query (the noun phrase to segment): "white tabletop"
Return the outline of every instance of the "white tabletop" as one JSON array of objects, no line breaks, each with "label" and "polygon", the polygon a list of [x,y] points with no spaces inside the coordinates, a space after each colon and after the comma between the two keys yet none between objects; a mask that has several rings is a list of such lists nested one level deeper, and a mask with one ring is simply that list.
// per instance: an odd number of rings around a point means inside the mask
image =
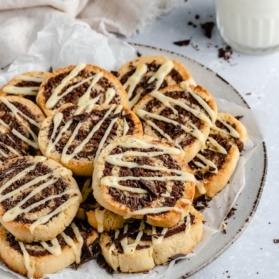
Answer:
[{"label": "white tabletop", "polygon": [[[279,239],[279,219],[276,215],[279,211],[279,189],[278,185],[279,177],[279,161],[277,157],[279,153],[278,141],[279,135],[279,126],[278,122],[279,116],[278,104],[279,100],[279,52],[273,54],[261,56],[250,56],[233,51],[232,58],[228,61],[218,57],[218,48],[225,47],[216,26],[213,30],[212,39],[206,38],[199,24],[210,21],[215,21],[215,13],[214,0],[189,0],[158,20],[147,28],[141,33],[126,40],[130,42],[144,44],[162,48],[185,55],[211,68],[235,87],[245,99],[252,108],[265,110],[269,114],[268,133],[266,140],[268,155],[268,172],[264,189],[257,211],[249,225],[239,239],[220,256],[210,264],[192,276],[191,279],[208,278],[222,279],[227,278],[238,279],[267,278],[271,279],[279,278],[279,244],[274,244],[273,239]],[[191,43],[187,46],[176,46],[172,42],[191,39]],[[189,25],[189,21],[197,26]],[[200,19],[195,19],[198,14]]]}]

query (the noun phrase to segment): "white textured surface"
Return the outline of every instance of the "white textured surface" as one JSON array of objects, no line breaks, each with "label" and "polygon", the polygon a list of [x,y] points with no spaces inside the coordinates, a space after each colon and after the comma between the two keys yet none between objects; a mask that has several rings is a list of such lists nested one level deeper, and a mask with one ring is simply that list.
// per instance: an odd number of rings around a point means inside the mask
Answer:
[{"label": "white textured surface", "polygon": [[[236,242],[216,260],[192,276],[191,279],[210,278],[220,279],[227,278],[245,279],[264,278],[274,279],[279,278],[279,244],[273,243],[273,239],[279,238],[279,220],[278,216],[279,208],[279,189],[278,185],[279,177],[279,149],[278,145],[279,131],[279,126],[278,122],[279,112],[278,104],[279,100],[279,53],[262,56],[251,56],[234,52],[229,62],[218,57],[218,49],[214,45],[223,46],[222,40],[216,27],[214,28],[212,39],[207,39],[203,34],[200,24],[209,21],[215,21],[214,0],[189,0],[179,7],[160,19],[141,34],[128,39],[131,42],[155,46],[183,54],[205,65],[215,71],[234,86],[242,95],[252,108],[262,109],[268,112],[270,118],[268,125],[269,132],[266,141],[268,153],[268,172],[263,194],[258,209],[248,227]],[[179,47],[172,42],[191,38],[191,43],[198,46],[199,52],[190,45]],[[195,29],[188,25],[189,20],[198,25]],[[195,19],[196,14],[200,15],[200,20]]]}]

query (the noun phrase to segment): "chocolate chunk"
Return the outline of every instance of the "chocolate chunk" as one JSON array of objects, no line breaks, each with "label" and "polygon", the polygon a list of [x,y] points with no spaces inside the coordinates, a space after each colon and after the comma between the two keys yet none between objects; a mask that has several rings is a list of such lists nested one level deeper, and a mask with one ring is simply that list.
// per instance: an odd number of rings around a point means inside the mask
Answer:
[{"label": "chocolate chunk", "polygon": [[227,46],[223,48],[219,48],[218,51],[218,58],[223,58],[224,60],[228,60],[230,59],[233,52],[230,46]]},{"label": "chocolate chunk", "polygon": [[158,195],[158,193],[155,187],[155,186],[143,179],[140,179],[138,182],[141,187],[149,192],[151,192],[149,193],[157,197]]},{"label": "chocolate chunk", "polygon": [[85,263],[89,261],[94,259],[95,260],[98,258],[101,253],[101,249],[99,239],[98,237],[92,244],[88,246],[85,241],[82,248],[82,253],[81,257],[80,262],[79,264],[74,264],[74,266],[72,266],[76,269],[78,268]]},{"label": "chocolate chunk", "polygon": [[207,38],[211,39],[212,35],[213,27],[214,29],[215,23],[213,22],[206,22],[202,24],[201,25],[201,26],[204,31]]},{"label": "chocolate chunk", "polygon": [[111,71],[112,74],[116,77],[120,76],[118,75],[120,74],[116,71]]},{"label": "chocolate chunk", "polygon": [[230,208],[232,209],[230,210],[225,218],[225,220],[226,220],[232,217],[235,213],[235,212],[237,209],[233,207],[234,208]]},{"label": "chocolate chunk", "polygon": [[212,199],[204,195],[203,195],[199,197],[195,200],[194,199],[193,205],[197,210],[201,211],[208,207],[209,205],[209,203],[211,200]]},{"label": "chocolate chunk", "polygon": [[142,55],[138,50],[137,53],[136,53],[138,57],[141,57]]},{"label": "chocolate chunk", "polygon": [[187,40],[176,41],[172,43],[176,45],[179,46],[188,46],[190,44],[191,40],[189,39],[185,39]]},{"label": "chocolate chunk", "polygon": [[245,116],[241,115],[243,116],[235,116],[236,119],[239,120],[243,118]]}]

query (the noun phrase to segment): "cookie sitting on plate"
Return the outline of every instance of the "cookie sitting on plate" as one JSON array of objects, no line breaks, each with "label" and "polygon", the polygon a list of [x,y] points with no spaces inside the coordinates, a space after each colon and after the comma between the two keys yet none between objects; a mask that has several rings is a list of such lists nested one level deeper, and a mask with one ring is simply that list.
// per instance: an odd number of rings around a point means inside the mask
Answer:
[{"label": "cookie sitting on plate", "polygon": [[134,113],[142,120],[144,133],[161,140],[170,143],[184,151],[184,154],[187,161],[190,161],[204,145],[209,133],[215,122],[217,114],[217,108],[215,100],[208,91],[199,86],[192,86],[174,85],[165,88],[159,91],[154,91],[143,98],[140,101],[133,109]]},{"label": "cookie sitting on plate", "polygon": [[133,218],[144,219],[148,223],[155,226],[166,227],[171,227],[175,225],[187,215],[194,196],[195,186],[195,178],[187,164],[182,151],[168,144],[151,137],[145,135],[143,136],[125,136],[118,139],[107,146],[101,153],[95,163],[93,178],[93,189],[94,197],[100,205],[109,210],[126,218]]},{"label": "cookie sitting on plate", "polygon": [[180,82],[185,81],[189,84],[196,85],[190,74],[184,65],[177,61],[168,59],[167,57],[159,56],[142,56],[127,63],[119,68],[117,74],[120,81],[127,92],[128,96],[129,107],[133,108],[141,98],[150,93],[166,87],[172,85],[182,83]]},{"label": "cookie sitting on plate", "polygon": [[242,123],[234,117],[228,113],[219,113],[215,124],[212,128],[208,138],[206,142],[206,146],[197,154],[193,160],[188,163],[198,181],[197,186],[197,190],[195,196],[197,197],[203,194],[209,197],[213,197],[226,186],[236,167],[241,152],[247,139],[247,133],[246,129]]},{"label": "cookie sitting on plate", "polygon": [[75,66],[70,66],[56,70],[41,84],[36,100],[38,104],[47,116],[53,115],[57,112],[59,108],[65,104],[83,105],[92,104],[117,104],[126,106],[128,105],[126,92],[117,78],[109,72],[99,67],[82,63]]}]

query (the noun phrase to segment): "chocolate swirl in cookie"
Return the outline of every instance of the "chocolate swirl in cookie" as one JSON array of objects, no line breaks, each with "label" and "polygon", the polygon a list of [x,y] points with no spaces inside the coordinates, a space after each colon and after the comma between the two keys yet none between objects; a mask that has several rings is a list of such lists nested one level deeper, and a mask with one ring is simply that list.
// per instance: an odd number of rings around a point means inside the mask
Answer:
[{"label": "chocolate swirl in cookie", "polygon": [[70,66],[66,68],[57,70],[42,84],[37,98],[37,102],[44,111],[46,115],[53,115],[62,105],[67,104],[84,105],[89,103],[94,104],[121,104],[126,105],[127,101],[125,92],[119,81],[110,73],[96,66],[87,65],[82,63],[75,66]]},{"label": "chocolate swirl in cookie", "polygon": [[0,96],[0,162],[12,157],[23,155],[35,155],[39,153],[38,139],[37,137],[41,123],[44,119],[44,116],[38,107],[30,101],[17,96]]},{"label": "chocolate swirl in cookie", "polygon": [[[16,240],[16,238],[2,227],[0,229],[0,246],[3,251],[9,251],[10,258],[0,251],[1,257],[8,266],[20,273],[27,275],[28,278],[41,278],[43,275],[55,272],[66,267],[74,262],[77,264],[81,263],[83,247],[91,245],[97,237],[96,231],[83,223],[79,222],[73,222],[62,232],[50,241],[26,243]],[[14,262],[11,262],[11,258],[18,260],[20,264],[19,263],[16,267]]]},{"label": "chocolate swirl in cookie", "polygon": [[[93,176],[93,183],[94,195],[97,201],[103,206],[112,211],[125,217],[146,218],[147,222],[152,223],[158,222],[158,226],[164,226],[168,227],[175,224],[188,213],[188,207],[192,200],[193,188],[195,180],[186,163],[180,150],[158,141],[153,138],[146,136],[139,138],[128,136],[122,138],[108,146],[101,154],[96,163],[96,169]],[[170,220],[170,216],[174,216]]]},{"label": "chocolate swirl in cookie", "polygon": [[245,127],[236,119],[232,116],[228,114],[219,113],[215,125],[211,129],[209,136],[204,147],[189,164],[189,165],[198,181],[197,186],[199,194],[205,194],[211,197],[214,195],[224,187],[235,169],[239,156],[239,152],[241,152],[246,141],[247,135]]},{"label": "chocolate swirl in cookie", "polygon": [[80,107],[73,105],[68,105],[62,109],[52,117],[47,118],[43,123],[39,136],[39,142],[42,153],[46,156],[60,162],[69,168],[77,175],[81,175],[88,176],[92,174],[93,168],[92,162],[97,158],[103,148],[115,139],[124,135],[141,134],[142,132],[141,124],[138,118],[129,110],[120,105],[104,105],[100,106],[92,104]]},{"label": "chocolate swirl in cookie", "polygon": [[185,151],[185,155],[188,161],[193,158],[199,150],[204,144],[210,129],[214,125],[216,118],[217,110],[215,102],[208,92],[200,87],[192,87],[182,88],[177,85],[168,87],[161,91],[154,91],[144,98],[135,106],[134,111],[141,119],[143,123],[144,132],[149,135],[171,143],[177,147]]},{"label": "chocolate swirl in cookie", "polygon": [[162,228],[149,225],[143,221],[132,219],[127,222],[122,229],[100,234],[100,241],[102,252],[108,264],[117,272],[137,272],[149,270],[155,266],[166,262],[178,254],[182,256],[190,252],[196,244],[200,241],[202,233],[202,215],[191,207],[190,214],[173,227],[169,228]]},{"label": "chocolate swirl in cookie", "polygon": [[49,75],[49,73],[45,72],[41,72],[33,71],[35,72],[30,72],[24,73],[15,77],[11,80],[5,85],[4,85],[0,91],[0,94],[9,95],[13,95],[22,96],[32,100],[33,101],[35,101],[35,98],[39,90],[40,86]]},{"label": "chocolate swirl in cookie", "polygon": [[188,80],[189,83],[195,84],[186,68],[181,64],[176,61],[168,59],[164,57],[154,56],[148,57],[141,57],[130,62],[121,67],[118,71],[119,76],[118,77],[123,86],[126,90],[128,95],[129,107],[132,108],[141,98],[150,93],[166,87],[170,85],[178,84],[183,81]]},{"label": "chocolate swirl in cookie", "polygon": [[[1,167],[0,185],[0,218],[2,225],[19,239],[23,241],[47,240],[52,238],[63,230],[72,220],[78,208],[81,197],[80,192],[75,182],[71,176],[71,172],[57,163],[44,157],[39,156],[35,157],[20,157],[6,161],[4,166]],[[57,228],[51,231],[52,226]],[[62,222],[59,225],[55,222]]]}]

